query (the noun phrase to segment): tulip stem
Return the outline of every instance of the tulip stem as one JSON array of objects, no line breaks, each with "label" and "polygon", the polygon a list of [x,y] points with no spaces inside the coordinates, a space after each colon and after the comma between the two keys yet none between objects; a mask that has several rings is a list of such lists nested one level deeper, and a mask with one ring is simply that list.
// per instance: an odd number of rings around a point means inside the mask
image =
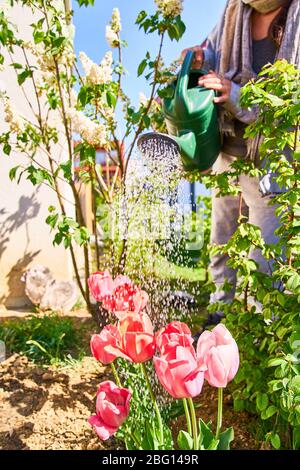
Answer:
[{"label": "tulip stem", "polygon": [[223,403],[223,388],[218,388],[218,411],[217,422],[216,439],[219,439],[219,437],[222,425],[222,421]]},{"label": "tulip stem", "polygon": [[140,363],[141,367],[146,383],[152,401],[154,406],[157,417],[158,423],[159,424],[160,440],[161,445],[163,445],[164,440],[163,433],[163,424],[159,408],[153,392],[146,367],[144,363]]},{"label": "tulip stem", "polygon": [[198,438],[197,423],[195,410],[194,405],[192,398],[189,398],[187,399],[189,404],[191,415],[192,426],[194,443],[194,450],[198,450]]},{"label": "tulip stem", "polygon": [[118,387],[122,387],[120,379],[118,373],[114,364],[112,363],[111,362],[111,367],[116,383]]},{"label": "tulip stem", "polygon": [[187,400],[186,398],[183,398],[183,404],[186,417],[187,425],[187,430],[190,435],[192,435],[192,427],[190,415],[188,407]]}]

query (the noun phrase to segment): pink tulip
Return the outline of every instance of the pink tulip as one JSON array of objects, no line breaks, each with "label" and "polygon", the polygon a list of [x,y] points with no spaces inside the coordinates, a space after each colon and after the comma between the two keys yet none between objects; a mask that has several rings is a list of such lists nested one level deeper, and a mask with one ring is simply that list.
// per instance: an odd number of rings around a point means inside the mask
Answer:
[{"label": "pink tulip", "polygon": [[123,319],[119,321],[117,326],[113,325],[108,325],[97,335],[93,335],[90,344],[92,353],[95,358],[104,364],[108,364],[112,362],[118,357],[123,358],[131,362],[140,363],[147,361],[153,357],[155,350],[155,338],[152,324],[147,314],[128,313]]},{"label": "pink tulip", "polygon": [[115,314],[121,320],[128,312],[138,313],[142,311],[148,302],[148,294],[144,291],[134,285],[128,277],[123,275],[119,275],[113,280],[107,270],[103,272],[98,272],[91,275],[88,280],[89,288],[92,294],[97,301],[102,302],[103,308]]},{"label": "pink tulip", "polygon": [[144,313],[140,314],[133,313],[127,315],[124,319],[119,321],[119,328],[123,350],[132,362],[139,363],[145,362],[153,357],[155,350],[155,338],[151,321],[147,314]]},{"label": "pink tulip", "polygon": [[96,415],[91,416],[88,421],[90,425],[94,428],[98,436],[102,440],[106,440],[115,433],[127,418],[130,410],[130,404],[131,394],[128,389],[118,387],[111,381],[106,381],[101,383],[97,392],[96,411]]},{"label": "pink tulip", "polygon": [[88,283],[90,291],[95,299],[99,302],[113,294],[114,282],[111,276],[107,270],[103,272],[96,272],[90,275],[88,279]]},{"label": "pink tulip", "polygon": [[235,341],[228,330],[223,324],[219,324],[211,331],[204,331],[199,338],[197,345],[197,354],[199,361],[207,366],[207,370],[205,372],[205,378],[211,386],[222,388],[226,387],[228,383],[235,377],[239,367],[239,353],[237,345]]},{"label": "pink tulip", "polygon": [[179,346],[188,347],[192,345],[193,341],[192,335],[190,330],[186,324],[178,321],[174,321],[169,324],[164,328],[159,331],[156,337],[156,345],[159,352],[163,355],[169,352],[175,347]]},{"label": "pink tulip", "polygon": [[133,285],[129,278],[125,276],[117,276],[114,282],[114,290],[113,295],[109,298],[105,299],[103,303],[103,307],[112,312],[121,320],[127,312],[134,312],[139,313],[146,305],[148,301],[148,294],[137,287]]},{"label": "pink tulip", "polygon": [[192,346],[188,346],[184,347],[180,345],[178,346],[174,346],[167,354],[160,357],[154,357],[155,370],[162,385],[173,398],[185,398],[194,397],[200,394],[203,386],[204,378],[205,364],[199,367],[195,351]]}]

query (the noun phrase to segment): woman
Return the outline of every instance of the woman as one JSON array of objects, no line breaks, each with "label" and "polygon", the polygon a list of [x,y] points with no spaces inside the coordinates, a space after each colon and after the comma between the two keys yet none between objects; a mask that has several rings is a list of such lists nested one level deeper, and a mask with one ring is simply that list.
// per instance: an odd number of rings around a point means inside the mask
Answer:
[{"label": "woman", "polygon": [[[182,55],[192,49],[195,53],[193,68],[210,70],[208,74],[200,78],[199,85],[218,91],[215,101],[220,107],[220,122],[223,138],[222,151],[213,168],[213,173],[221,173],[230,169],[230,164],[237,158],[250,158],[256,161],[259,142],[247,141],[243,138],[245,127],[256,118],[256,110],[242,109],[239,104],[239,96],[241,87],[258,74],[263,66],[283,57],[300,68],[300,0],[228,0],[223,17],[203,45],[184,50]],[[248,214],[249,222],[260,227],[263,237],[267,243],[275,243],[277,239],[274,233],[279,224],[274,212],[274,206],[269,205],[269,199],[275,194],[281,191],[275,181],[274,174],[269,173],[259,180],[244,174],[239,176],[239,183],[242,192],[243,212]],[[240,209],[238,197],[232,196],[216,197],[216,191],[213,191],[211,244],[225,244],[236,231]],[[236,273],[226,265],[227,255],[217,255],[212,258],[210,268],[216,286],[221,287],[226,279],[234,287],[229,293],[219,289],[211,296],[211,302],[221,301],[230,302],[234,296],[236,281]],[[270,273],[271,268],[258,250],[251,256],[259,265],[261,271]],[[205,326],[218,323],[221,319],[222,312],[209,316]]]}]

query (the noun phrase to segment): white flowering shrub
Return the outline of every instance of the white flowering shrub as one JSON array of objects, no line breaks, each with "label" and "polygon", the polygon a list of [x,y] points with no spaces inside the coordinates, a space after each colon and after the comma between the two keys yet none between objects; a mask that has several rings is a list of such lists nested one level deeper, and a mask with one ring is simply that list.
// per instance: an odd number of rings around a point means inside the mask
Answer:
[{"label": "white flowering shrub", "polygon": [[[24,116],[18,112],[18,103],[1,88],[0,96],[7,128],[0,135],[0,143],[4,154],[13,156],[13,151],[23,155],[24,163],[18,166],[12,165],[10,177],[19,181],[25,176],[33,185],[46,184],[57,193],[57,207],[50,206],[47,222],[54,231],[54,244],[63,243],[71,252],[75,274],[82,295],[90,309],[88,286],[82,281],[74,247],[75,243],[83,250],[85,271],[84,278],[88,280],[90,268],[99,267],[99,241],[95,223],[94,237],[96,249],[91,250],[90,242],[91,236],[87,228],[80,203],[80,185],[92,184],[95,209],[99,200],[110,208],[116,194],[125,184],[128,165],[140,133],[150,127],[161,129],[163,124],[158,95],[163,95],[165,84],[173,74],[164,66],[162,56],[163,44],[167,34],[171,40],[179,40],[184,32],[185,27],[181,20],[182,1],[153,2],[158,11],[151,15],[142,10],[138,15],[136,23],[145,34],[157,34],[161,38],[157,57],[151,57],[149,53],[141,60],[137,73],[145,76],[149,83],[148,98],[142,99],[138,107],[133,106],[130,98],[123,92],[124,68],[122,61],[122,49],[128,45],[121,37],[121,17],[118,9],[114,7],[110,21],[106,29],[106,39],[110,49],[98,63],[93,62],[83,51],[76,56],[73,43],[74,29],[72,22],[72,12],[67,10],[64,0],[13,0],[11,4],[31,9],[36,20],[31,26],[31,39],[25,38],[9,18],[9,12],[0,11],[0,66],[14,69],[16,80],[23,93],[31,114]],[[70,186],[76,208],[76,221],[67,216],[63,188],[66,184]],[[106,152],[107,165],[113,164],[114,176],[108,179],[102,174],[102,168],[96,159],[96,153],[100,148]],[[120,135],[115,109],[124,110],[125,134]],[[59,142],[67,142],[67,153],[63,162],[57,158],[57,146]],[[127,247],[121,247],[115,268],[115,272],[124,270],[124,251]],[[80,6],[93,4],[93,0],[77,0]],[[28,89],[34,92],[34,100],[28,98]],[[81,144],[74,146],[74,139],[79,139]],[[125,139],[127,151],[123,152]],[[93,216],[96,222],[98,216],[95,212]],[[43,154],[43,162],[38,156]]]},{"label": "white flowering shrub", "polygon": [[183,9],[183,0],[155,0],[155,4],[156,3],[158,8],[162,13],[165,17],[175,17],[181,14]]}]

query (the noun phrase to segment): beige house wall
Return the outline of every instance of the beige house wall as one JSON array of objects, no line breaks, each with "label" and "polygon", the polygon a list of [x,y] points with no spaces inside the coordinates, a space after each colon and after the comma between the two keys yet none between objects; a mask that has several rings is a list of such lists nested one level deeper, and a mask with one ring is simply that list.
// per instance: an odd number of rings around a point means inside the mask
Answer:
[{"label": "beige house wall", "polygon": [[[27,299],[24,292],[24,285],[20,279],[23,272],[31,266],[37,264],[42,264],[49,267],[57,279],[69,280],[73,278],[73,272],[71,260],[68,252],[62,246],[54,247],[52,243],[53,235],[45,221],[48,214],[48,208],[51,204],[58,208],[56,195],[53,190],[43,185],[34,186],[23,177],[18,186],[16,181],[11,182],[8,175],[10,168],[29,163],[23,155],[13,153],[9,156],[0,155],[0,171],[1,175],[0,190],[0,303],[8,307],[20,307],[30,303]],[[0,83],[7,91],[9,96],[13,97],[17,111],[28,119],[32,119],[32,113],[16,80],[15,71],[11,68],[5,67],[3,72],[0,72]],[[30,37],[30,24],[34,19],[30,11],[23,7],[15,6],[12,11],[12,18],[20,30]],[[67,214],[74,217],[74,206],[71,194],[67,186],[62,186],[61,191],[65,199]],[[66,145],[62,138],[55,150],[55,159],[66,160]],[[2,105],[0,105],[0,130],[1,134],[7,127],[4,118]],[[26,92],[31,102],[35,107],[35,100],[33,89],[26,84]],[[36,157],[47,167],[47,158],[41,154]],[[0,7],[7,2],[0,0]],[[21,61],[21,58],[16,57],[16,61]]]}]

